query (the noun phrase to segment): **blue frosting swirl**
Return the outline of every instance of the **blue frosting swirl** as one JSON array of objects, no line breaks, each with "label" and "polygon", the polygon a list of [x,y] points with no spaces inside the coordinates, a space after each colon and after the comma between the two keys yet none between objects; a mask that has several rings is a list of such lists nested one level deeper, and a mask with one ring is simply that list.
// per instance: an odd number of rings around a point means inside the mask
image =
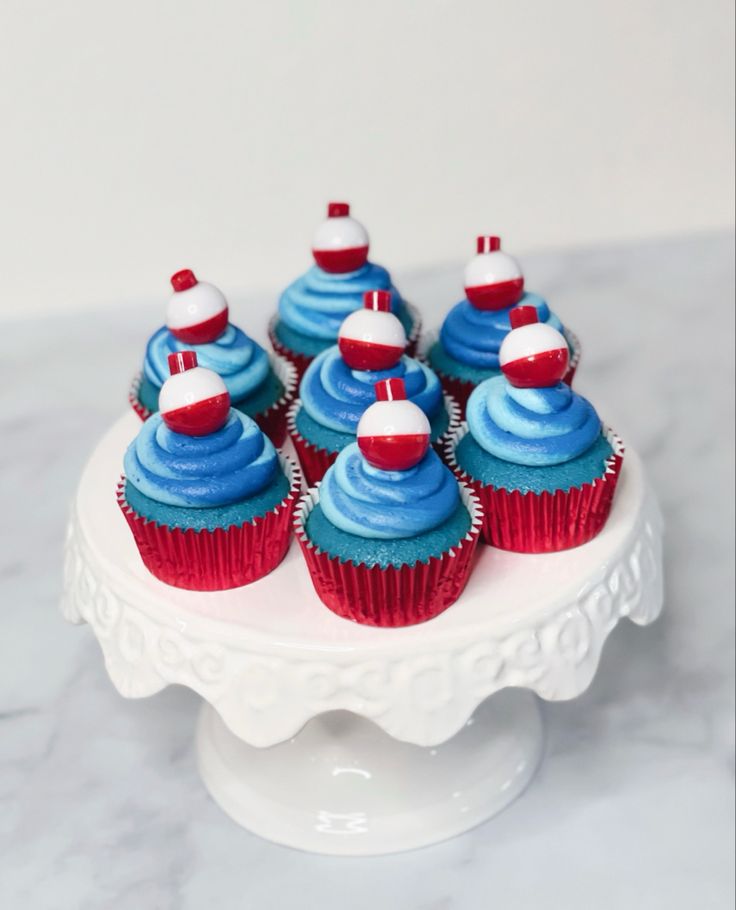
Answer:
[{"label": "blue frosting swirl", "polygon": [[597,440],[601,432],[601,421],[592,405],[562,382],[551,388],[522,389],[514,387],[502,376],[496,376],[481,383],[470,396],[467,407],[467,420],[470,433],[479,445],[489,453],[505,461],[521,465],[544,466],[563,464],[586,452]]},{"label": "blue frosting swirl", "polygon": [[338,528],[350,534],[373,539],[392,539],[412,537],[427,532],[445,522],[454,513],[459,501],[459,488],[456,479],[431,448],[419,464],[405,471],[385,471],[372,466],[362,456],[356,442],[343,450],[327,472],[320,487],[320,505],[327,519]]},{"label": "blue frosting swirl", "polygon": [[[452,308],[445,319],[440,331],[440,340],[443,347],[450,356],[461,362],[478,368],[500,370],[498,354],[501,345],[511,328],[509,314],[513,306],[500,310],[479,310],[465,298]],[[559,331],[563,330],[561,322],[539,295],[527,291],[517,305],[534,305],[537,309],[540,322],[545,322]]]},{"label": "blue frosting swirl", "polygon": [[363,307],[363,293],[370,290],[390,290],[392,294],[392,311],[397,312],[403,302],[397,290],[393,287],[388,270],[368,261],[362,268],[350,273],[332,274],[314,266],[285,289],[279,301],[279,317],[284,324],[293,330],[309,337],[326,340],[336,341],[341,323],[349,314]]},{"label": "blue frosting swirl", "polygon": [[163,504],[195,508],[218,507],[241,501],[258,493],[275,477],[278,467],[278,459],[272,443],[265,437],[254,421],[242,413],[231,409],[226,423],[220,430],[207,436],[195,437],[177,433],[167,427],[160,414],[153,415],[146,421],[126,452],[124,459],[124,470],[127,481],[146,497]]},{"label": "blue frosting swirl", "polygon": [[221,376],[234,402],[248,396],[264,382],[270,370],[270,364],[266,351],[237,327],[229,323],[222,335],[214,342],[194,345],[181,342],[164,326],[151,337],[147,345],[143,369],[146,378],[159,390],[169,375],[168,354],[182,350],[194,350],[197,354],[199,366],[212,370]]},{"label": "blue frosting swirl", "polygon": [[364,412],[375,400],[374,383],[387,378],[399,377],[404,379],[408,398],[421,408],[431,421],[439,411],[443,402],[441,385],[438,378],[431,369],[416,360],[404,355],[396,366],[389,369],[377,371],[352,370],[341,357],[338,346],[333,346],[322,353],[310,364],[301,382],[300,395],[304,409],[318,424],[340,432],[355,433],[360,419]]}]

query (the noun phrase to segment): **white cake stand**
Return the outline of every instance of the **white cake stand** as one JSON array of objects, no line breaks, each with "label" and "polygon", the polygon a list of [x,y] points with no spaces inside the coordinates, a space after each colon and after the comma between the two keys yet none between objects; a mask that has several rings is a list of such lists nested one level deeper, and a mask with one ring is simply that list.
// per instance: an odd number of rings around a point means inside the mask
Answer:
[{"label": "white cake stand", "polygon": [[642,625],[654,621],[662,606],[661,521],[636,453],[628,449],[611,517],[603,532],[591,543],[567,553],[536,556],[510,554],[483,546],[466,591],[454,606],[429,623],[401,630],[363,627],[332,615],[317,599],[296,543],[276,572],[252,585],[221,594],[179,591],[157,581],[145,570],[114,496],[124,450],[141,425],[133,413],[119,420],[97,446],[83,474],[69,526],[63,613],[70,621],[90,623],[100,643],[110,677],[123,697],[143,697],[177,682],[198,692],[204,701],[196,736],[202,778],[213,797],[235,821],[268,839],[310,851],[352,855],[390,853],[430,844],[467,830],[500,811],[526,787],[539,763],[543,741],[538,699],[573,699],[590,684],[605,640],[622,616]]}]

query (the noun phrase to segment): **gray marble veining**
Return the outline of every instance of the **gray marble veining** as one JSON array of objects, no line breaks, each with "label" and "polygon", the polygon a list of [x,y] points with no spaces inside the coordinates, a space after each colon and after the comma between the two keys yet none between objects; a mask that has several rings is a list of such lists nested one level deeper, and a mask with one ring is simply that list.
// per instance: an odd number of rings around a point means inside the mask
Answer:
[{"label": "gray marble veining", "polygon": [[[4,518],[0,532],[0,907],[33,910],[198,910],[202,908],[405,910],[484,910],[492,908],[724,908],[733,906],[734,431],[733,345],[734,325],[733,236],[707,235],[639,245],[528,256],[524,261],[528,287],[540,291],[583,340],[583,361],[576,384],[644,458],[666,518],[666,610],[657,624],[644,630],[624,624],[612,635],[591,690],[571,703],[546,705],[547,753],[541,772],[524,796],[500,817],[458,839],[415,853],[369,860],[326,859],[273,846],[234,826],[207,797],[194,766],[192,735],[198,698],[175,688],[143,701],[125,701],[114,692],[89,629],[67,626],[58,614],[62,542],[68,504],[85,457],[103,430],[124,409],[126,386],[162,310],[161,300],[109,312],[5,324],[1,328],[0,487]],[[460,269],[442,268],[397,277],[399,285],[433,326],[458,295]],[[233,305],[233,319],[257,336],[271,300],[244,296]]]}]

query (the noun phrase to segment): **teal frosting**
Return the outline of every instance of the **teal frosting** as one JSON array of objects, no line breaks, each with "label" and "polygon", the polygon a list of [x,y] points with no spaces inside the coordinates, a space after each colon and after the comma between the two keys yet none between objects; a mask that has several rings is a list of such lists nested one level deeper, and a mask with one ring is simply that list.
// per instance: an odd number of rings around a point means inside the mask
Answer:
[{"label": "teal frosting", "polygon": [[441,525],[451,516],[460,500],[458,482],[431,448],[418,464],[408,470],[398,471],[385,471],[370,465],[360,452],[357,443],[353,443],[342,451],[325,475],[320,488],[320,503],[325,516],[335,527],[350,534],[373,539],[391,539],[415,537]]},{"label": "teal frosting", "polygon": [[[484,376],[475,374],[467,377],[470,381],[477,381],[488,376],[487,371],[498,371],[500,346],[511,328],[509,315],[514,306],[499,310],[479,310],[465,298],[452,308],[445,319],[440,331],[440,344],[446,355],[453,361],[484,372]],[[539,320],[562,332],[564,328],[557,316],[551,312],[547,303],[537,294],[526,292],[516,305],[531,305],[537,309]],[[437,362],[436,367],[449,375],[458,375],[458,371],[445,369]]]},{"label": "teal frosting", "polygon": [[601,421],[592,405],[562,382],[550,388],[515,388],[502,375],[487,380],[474,389],[468,401],[466,412],[469,430],[476,442],[487,452],[499,459],[516,464],[531,466],[557,465],[577,458],[592,446],[601,433]]},{"label": "teal frosting", "polygon": [[458,545],[470,530],[471,522],[467,508],[460,501],[448,519],[435,528],[410,538],[398,539],[368,538],[343,531],[330,522],[319,502],[309,514],[305,527],[306,534],[310,541],[321,550],[343,562],[351,562],[356,565],[363,564],[369,567],[377,565],[383,568],[390,566],[400,567],[406,565],[411,566],[419,562],[427,563],[432,557],[438,558]]},{"label": "teal frosting", "polygon": [[189,508],[215,508],[233,504],[256,495],[272,483],[279,469],[278,459],[274,448],[252,419],[232,408],[225,425],[214,433],[199,437],[176,433],[167,427],[160,414],[155,414],[146,421],[127,450],[124,459],[124,470],[128,483],[144,496],[160,504]]},{"label": "teal frosting", "polygon": [[605,474],[607,461],[613,453],[612,447],[602,432],[587,451],[573,459],[558,465],[540,466],[519,465],[497,458],[479,445],[469,432],[462,439],[455,450],[455,458],[459,467],[472,479],[496,488],[534,493],[564,491],[589,483]]},{"label": "teal frosting", "polygon": [[360,419],[367,408],[375,402],[375,385],[378,381],[396,377],[404,380],[408,399],[422,409],[429,419],[433,417],[441,410],[443,401],[441,385],[436,375],[427,366],[407,356],[402,356],[398,364],[389,369],[375,371],[353,370],[344,361],[336,344],[318,356],[309,366],[300,384],[300,396],[304,409],[316,422],[328,428],[339,432],[355,434]]},{"label": "teal frosting", "polygon": [[[168,354],[184,350],[193,350],[197,353],[198,365],[216,372],[221,376],[234,403],[256,393],[268,380],[272,372],[266,351],[237,327],[229,323],[222,335],[214,342],[194,345],[179,341],[165,326],[156,331],[147,344],[143,368],[145,390],[141,390],[141,402],[152,411],[158,408],[158,393],[169,375]],[[149,405],[155,392],[155,408]]]},{"label": "teal frosting", "polygon": [[316,356],[328,347],[336,343],[340,326],[346,317],[363,306],[363,294],[370,290],[389,290],[392,295],[392,310],[402,323],[408,335],[412,327],[412,320],[386,269],[368,261],[362,268],[349,273],[327,273],[315,265],[285,289],[279,301],[279,318],[276,328],[276,335],[283,344],[290,349],[310,357]]},{"label": "teal frosting", "polygon": [[[324,426],[315,420],[301,406],[296,413],[295,422],[298,431],[302,438],[316,447],[332,453],[337,453],[352,443],[356,441],[356,434],[336,431]],[[433,443],[438,441],[448,429],[450,424],[450,416],[444,404],[437,413],[430,420],[430,438]]]}]

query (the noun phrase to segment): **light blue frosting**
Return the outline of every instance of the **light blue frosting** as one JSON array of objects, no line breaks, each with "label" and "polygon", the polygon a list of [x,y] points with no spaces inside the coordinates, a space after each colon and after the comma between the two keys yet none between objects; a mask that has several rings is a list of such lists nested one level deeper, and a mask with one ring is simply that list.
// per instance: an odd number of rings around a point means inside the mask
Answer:
[{"label": "light blue frosting", "polygon": [[270,369],[268,355],[264,349],[233,324],[229,324],[222,335],[214,342],[194,345],[181,342],[164,326],[153,335],[147,345],[144,363],[144,374],[159,390],[169,375],[168,358],[169,353],[185,350],[194,350],[197,354],[199,366],[212,370],[221,376],[234,402],[248,396],[263,383]]},{"label": "light blue frosting", "polygon": [[320,487],[320,504],[327,519],[338,528],[350,534],[373,539],[392,539],[412,537],[427,532],[445,522],[454,513],[459,501],[459,488],[456,480],[431,447],[419,464],[405,471],[387,471],[371,466],[360,453],[357,443],[353,443],[342,451],[335,462],[327,471]]},{"label": "light blue frosting", "polygon": [[241,501],[258,493],[270,482],[277,472],[278,460],[272,443],[266,438],[253,420],[242,413],[231,408],[226,424],[214,434],[198,437],[177,433],[167,427],[160,414],[153,415],[146,421],[126,452],[124,459],[124,472],[129,483],[145,496],[160,503],[193,508],[218,507]]},{"label": "light blue frosting", "polygon": [[388,270],[368,261],[362,268],[349,273],[335,274],[326,272],[315,265],[285,289],[279,301],[279,317],[288,327],[304,335],[320,339],[336,341],[340,325],[349,314],[363,307],[363,293],[370,290],[390,290],[392,294],[392,311],[396,312],[402,302],[400,295],[392,285]]},{"label": "light blue frosting", "polygon": [[377,371],[352,370],[341,357],[338,346],[334,346],[321,353],[308,367],[300,386],[300,396],[306,412],[321,425],[340,432],[355,433],[360,419],[366,409],[375,402],[374,383],[388,378],[399,377],[404,379],[408,398],[422,409],[430,420],[439,412],[443,402],[441,385],[438,378],[431,369],[414,359],[404,355],[396,366],[389,369]]},{"label": "light blue frosting", "polygon": [[501,375],[485,380],[471,394],[467,407],[467,420],[470,433],[479,445],[489,453],[505,461],[527,466],[545,466],[563,464],[586,452],[597,440],[601,432],[601,421],[592,405],[562,382],[551,388],[522,389],[515,388]]},{"label": "light blue frosting", "polygon": [[[465,298],[452,308],[445,319],[440,332],[440,340],[443,348],[450,356],[463,363],[484,369],[500,370],[498,357],[500,346],[511,328],[509,316],[512,307],[499,310],[479,310]],[[557,316],[551,312],[546,302],[537,294],[526,292],[517,305],[531,305],[536,307],[540,322],[545,322],[562,333],[563,327]]]}]

